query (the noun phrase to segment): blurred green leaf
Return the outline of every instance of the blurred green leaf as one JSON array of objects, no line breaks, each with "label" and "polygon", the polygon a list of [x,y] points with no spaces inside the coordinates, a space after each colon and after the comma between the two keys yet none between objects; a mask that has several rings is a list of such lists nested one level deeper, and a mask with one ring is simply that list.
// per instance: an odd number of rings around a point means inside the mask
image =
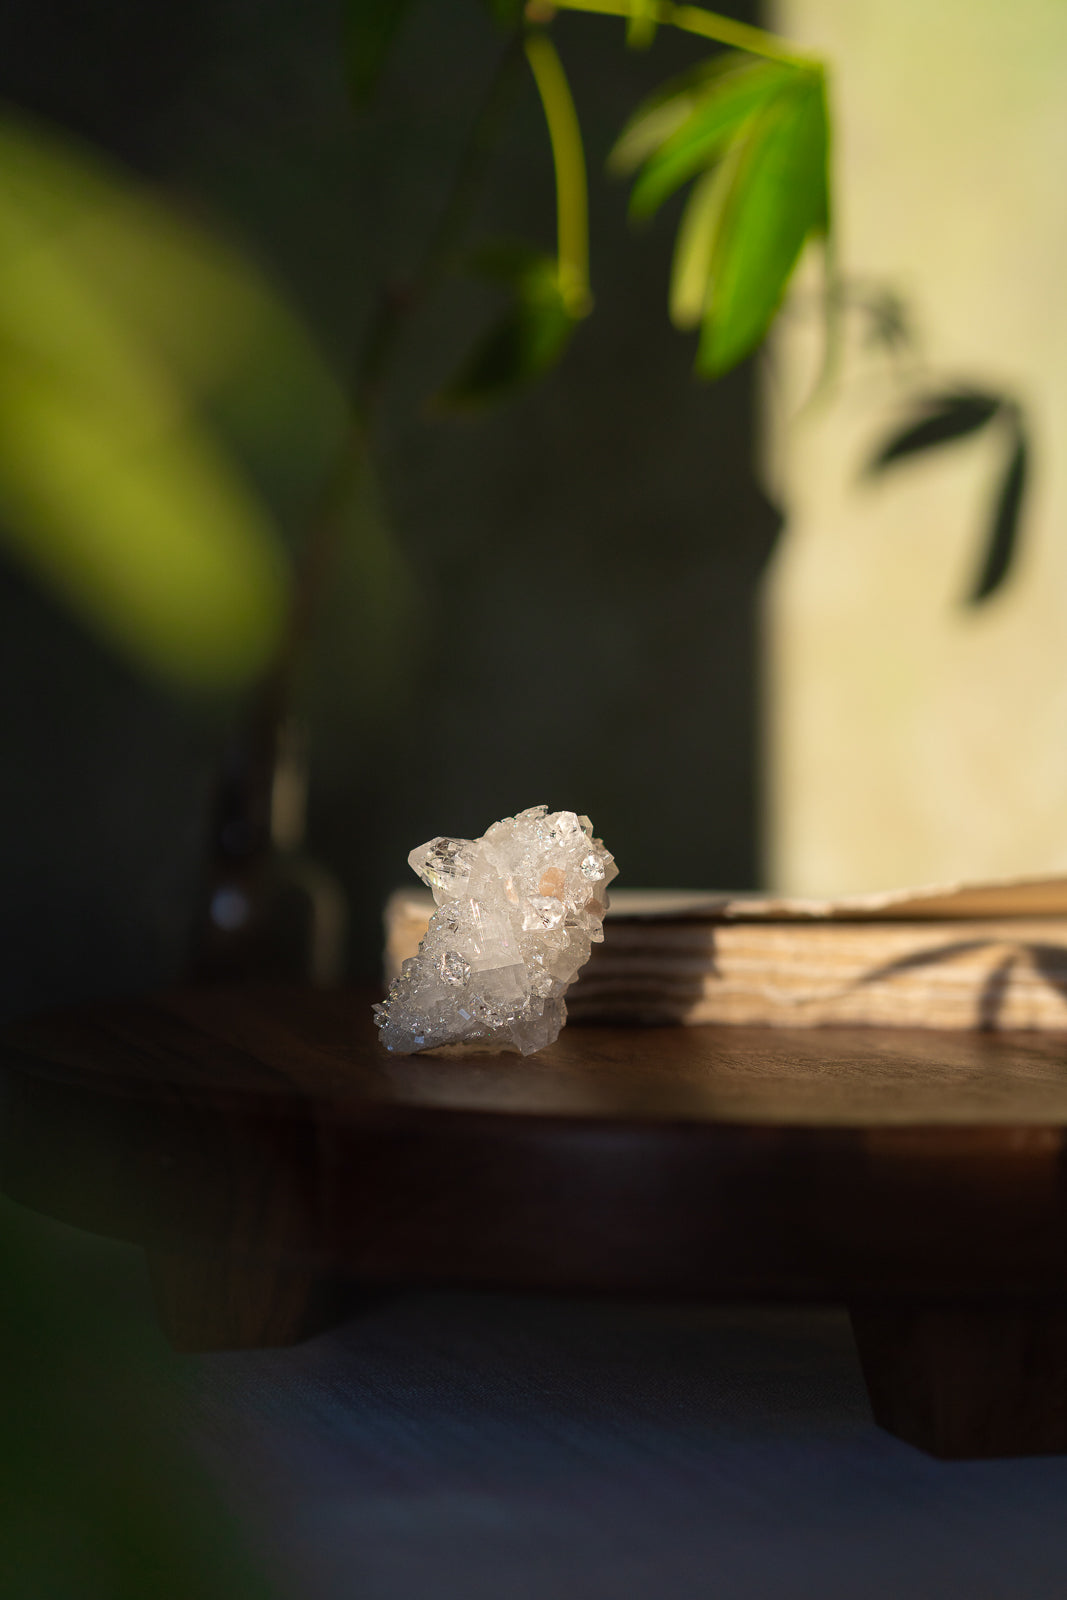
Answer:
[{"label": "blurred green leaf", "polygon": [[697,371],[706,377],[720,376],[758,345],[776,311],[807,236],[827,229],[829,208],[827,176],[828,129],[822,73],[798,72],[788,90],[775,96],[757,118],[745,140],[716,237],[711,270],[711,288],[697,356]]},{"label": "blurred green leaf", "polygon": [[196,428],[160,419],[162,396],[152,396],[142,415],[121,399],[79,390],[60,369],[19,359],[8,349],[0,366],[0,504],[10,551],[115,644],[143,666],[196,688],[244,682],[264,665],[279,634],[285,611],[286,574],[269,522],[239,480]]},{"label": "blurred green leaf", "polygon": [[995,500],[984,559],[975,583],[967,598],[968,604],[977,605],[989,599],[1002,585],[1016,557],[1019,527],[1029,470],[1028,446],[1019,424],[1011,454]]},{"label": "blurred green leaf", "polygon": [[800,74],[795,69],[771,62],[744,62],[711,81],[702,99],[683,122],[646,162],[631,192],[630,213],[635,218],[650,217],[675,190],[705,169],[721,155],[729,142],[743,132],[746,123],[775,99],[787,92]]},{"label": "blurred green leaf", "polygon": [[868,465],[867,473],[874,474],[907,457],[968,436],[985,426],[996,416],[1002,405],[1002,398],[969,390],[946,392],[923,397],[915,407],[918,416],[911,419],[884,442]]},{"label": "blurred green leaf", "polygon": [[350,90],[356,106],[362,108],[373,95],[394,39],[399,30],[409,6],[409,0],[344,0],[344,46]]},{"label": "blurred green leaf", "polygon": [[481,274],[497,282],[510,284],[513,303],[477,344],[457,374],[435,397],[435,409],[454,412],[478,409],[545,375],[560,360],[578,322],[568,309],[560,284],[557,263],[550,257],[530,251],[523,246],[501,245],[488,247],[474,256],[471,264],[480,265]]},{"label": "blurred green leaf", "polygon": [[[0,120],[0,530],[12,553],[136,664],[175,682],[207,687],[237,684],[262,669],[275,645],[287,603],[287,578],[274,523],[231,452],[242,448],[280,459],[312,428],[320,455],[338,432],[338,393],[298,323],[248,266],[84,152],[7,113]],[[208,415],[226,415],[227,447]]]},{"label": "blurred green leaf", "polygon": [[248,259],[194,227],[85,150],[7,114],[0,122],[0,170],[4,205],[0,231],[5,247],[25,246],[34,238],[50,243],[96,292],[121,308],[124,320],[187,379],[205,389],[224,377],[265,334],[300,368],[314,370],[314,382],[322,384],[321,364],[296,318],[255,272]]},{"label": "blurred green leaf", "polygon": [[751,59],[736,52],[724,52],[691,68],[662,85],[640,105],[628,120],[608,156],[607,169],[616,176],[626,176],[634,172],[674,133],[679,129],[703,101],[714,83]]},{"label": "blurred green leaf", "polygon": [[625,176],[634,171],[658,148],[684,125],[694,110],[698,98],[695,90],[665,97],[657,96],[654,101],[646,103],[626,126],[609,155],[607,165],[609,171],[617,176]]},{"label": "blurred green leaf", "polygon": [[129,1246],[112,1245],[38,1217],[0,1198],[0,1364],[5,1378],[0,1420],[0,1592],[6,1600],[223,1600],[268,1600],[278,1592],[259,1569],[216,1488],[184,1443],[178,1406],[186,1376],[130,1292],[135,1279]]},{"label": "blurred green leaf", "polygon": [[[9,117],[0,122],[0,287],[8,270],[20,279],[11,292],[32,297],[32,268],[24,258],[43,234],[54,243],[51,254],[74,287],[121,321],[125,342],[132,342],[203,410],[227,443],[272,491],[278,485],[282,511],[300,517],[326,471],[342,431],[344,408],[339,389],[297,317],[243,255],[200,230],[103,165],[92,154]],[[68,364],[84,358],[91,371],[114,358],[113,326],[91,348],[57,330],[59,358]],[[47,309],[42,307],[36,338],[47,333]]]},{"label": "blurred green leaf", "polygon": [[671,320],[681,331],[697,327],[703,319],[709,295],[712,262],[718,226],[735,176],[741,145],[735,145],[719,164],[704,174],[694,185],[681,219],[673,257],[669,304]]}]

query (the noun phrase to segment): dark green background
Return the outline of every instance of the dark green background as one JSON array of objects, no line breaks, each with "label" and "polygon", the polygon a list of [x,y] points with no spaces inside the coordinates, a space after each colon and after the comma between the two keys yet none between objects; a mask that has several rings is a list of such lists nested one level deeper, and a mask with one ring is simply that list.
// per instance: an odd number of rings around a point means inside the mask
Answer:
[{"label": "dark green background", "polygon": [[[625,187],[604,177],[604,157],[627,114],[651,87],[702,56],[700,42],[662,34],[649,54],[628,53],[614,20],[563,16],[554,29],[579,105],[590,165],[595,309],[559,370],[538,389],[476,421],[434,420],[425,405],[496,309],[483,287],[457,278],[409,320],[382,404],[380,465],[386,509],[406,576],[368,597],[355,553],[338,570],[301,691],[312,731],[311,850],[340,877],[352,901],[352,969],[374,970],[382,893],[405,878],[407,850],[433,833],[477,834],[497,817],[538,802],[588,812],[619,860],[624,885],[744,886],[758,881],[755,587],[779,522],[755,485],[752,368],[709,388],[691,379],[692,342],[671,330],[665,310],[674,210],[638,234],[625,223]],[[357,118],[345,95],[339,7],[319,0],[191,0],[181,7],[9,0],[1,87],[7,97],[103,145],[245,244],[299,304],[338,371],[349,370],[381,283],[404,282],[444,198],[460,146],[503,42],[477,0],[420,0],[412,8],[371,109]],[[191,706],[139,681],[6,564],[0,567],[2,931],[0,1003],[7,1014],[70,996],[154,985],[180,970],[200,883],[212,777],[231,708]],[[552,168],[533,86],[524,79],[471,238],[510,234],[553,247]]]}]

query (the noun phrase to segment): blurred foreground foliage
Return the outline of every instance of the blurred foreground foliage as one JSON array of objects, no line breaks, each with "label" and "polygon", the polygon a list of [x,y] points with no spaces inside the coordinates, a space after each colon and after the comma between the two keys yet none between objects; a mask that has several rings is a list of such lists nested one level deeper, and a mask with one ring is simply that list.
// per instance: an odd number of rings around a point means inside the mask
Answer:
[{"label": "blurred foreground foliage", "polygon": [[130,1252],[45,1221],[4,1199],[0,1201],[0,1362],[5,1376],[0,1413],[0,1594],[7,1600],[269,1600],[274,1592],[250,1560],[212,1484],[186,1451],[172,1407],[178,1392],[177,1359],[169,1355],[142,1305],[130,1301]]},{"label": "blurred foreground foliage", "polygon": [[[185,687],[217,690],[242,684],[262,672],[277,647],[288,607],[288,572],[279,514],[249,470],[252,458],[268,462],[327,459],[342,420],[338,391],[298,320],[247,261],[87,151],[7,111],[0,115],[0,533],[12,557],[66,600],[96,632],[146,673]],[[297,486],[295,500],[308,500],[308,486]]]},{"label": "blurred foreground foliage", "polygon": [[[291,668],[328,596],[330,578],[374,498],[372,412],[395,342],[396,304],[418,304],[446,272],[469,263],[507,295],[508,307],[436,396],[439,411],[466,412],[506,396],[556,367],[592,306],[586,166],[579,117],[551,30],[558,8],[619,17],[629,47],[647,50],[662,24],[724,47],[640,108],[617,143],[612,170],[636,173],[630,211],[642,220],[686,182],[694,185],[678,233],[669,311],[678,328],[700,328],[696,372],[717,378],[755,348],[772,322],[805,243],[829,229],[828,124],[823,67],[760,30],[669,0],[566,0],[565,6],[495,0],[487,9],[506,37],[493,83],[414,283],[406,294],[386,295],[344,397],[291,309],[242,255],[83,148],[9,110],[0,110],[0,534],[11,556],[144,674],[187,689],[225,691]],[[515,67],[529,71],[545,117],[557,196],[556,248],[490,245],[472,253],[464,236],[498,138]],[[364,106],[391,50],[402,44],[405,0],[348,0],[342,40],[353,98]],[[408,593],[385,517],[367,523],[361,575],[367,682],[384,643],[378,622],[394,622]],[[289,529],[299,540],[292,562],[284,549]]]}]

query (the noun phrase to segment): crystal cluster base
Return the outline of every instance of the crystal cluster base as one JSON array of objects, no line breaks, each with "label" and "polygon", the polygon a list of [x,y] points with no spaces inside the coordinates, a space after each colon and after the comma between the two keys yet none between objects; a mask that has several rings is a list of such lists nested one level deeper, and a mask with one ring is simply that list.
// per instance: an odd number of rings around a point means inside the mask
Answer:
[{"label": "crystal cluster base", "polygon": [[417,956],[406,960],[383,1005],[374,1007],[382,1045],[404,1055],[445,1046],[533,1053],[555,1040],[566,1020],[565,991],[589,956],[592,943],[602,941],[608,884],[618,875],[612,855],[594,835],[588,817],[538,806],[496,823],[478,840],[438,837],[410,852],[409,865],[433,893],[438,906]]}]

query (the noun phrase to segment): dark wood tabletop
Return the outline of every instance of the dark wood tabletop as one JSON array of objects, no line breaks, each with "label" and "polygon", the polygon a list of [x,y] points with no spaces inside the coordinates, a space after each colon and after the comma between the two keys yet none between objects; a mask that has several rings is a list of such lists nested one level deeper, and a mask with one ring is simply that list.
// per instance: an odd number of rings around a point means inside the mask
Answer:
[{"label": "dark wood tabletop", "polygon": [[572,1024],[552,1046],[530,1057],[502,1054],[392,1056],[380,1048],[371,1020],[371,992],[277,986],[195,987],[138,1000],[88,1004],[9,1026],[0,1034],[0,1064],[132,1097],[155,1098],[165,1086],[190,1096],[313,1099],[344,1117],[382,1106],[554,1117],[848,1127],[1022,1125],[1067,1127],[1067,1033],[1008,1033],[876,1028],[613,1027]]},{"label": "dark wood tabletop", "polygon": [[889,1313],[972,1314],[977,1307],[1059,1316],[1067,1290],[1067,1035],[861,1030],[571,1027],[538,1056],[391,1057],[379,1048],[366,993],[279,987],[206,988],[63,1011],[7,1029],[0,1042],[3,1083],[0,1159],[3,1186],[16,1200],[147,1247],[167,1325],[184,1344],[261,1342],[304,1332],[317,1290],[338,1277],[378,1292],[386,1285],[438,1283],[846,1302],[878,1332]]},{"label": "dark wood tabletop", "polygon": [[[186,990],[148,1000],[76,1008],[8,1029],[2,1043],[8,1097],[3,1144],[8,1181],[77,1214],[84,1205],[118,1234],[216,1248],[225,1240],[251,1255],[308,1259],[382,1279],[437,1279],[771,1294],[838,1295],[903,1287],[955,1294],[997,1283],[1018,1292],[1067,1290],[1067,1037],[902,1031],[572,1027],[537,1056],[392,1057],[379,1048],[365,993],[279,988]],[[261,1180],[271,1190],[271,1227],[256,1235],[246,1211]]]}]

